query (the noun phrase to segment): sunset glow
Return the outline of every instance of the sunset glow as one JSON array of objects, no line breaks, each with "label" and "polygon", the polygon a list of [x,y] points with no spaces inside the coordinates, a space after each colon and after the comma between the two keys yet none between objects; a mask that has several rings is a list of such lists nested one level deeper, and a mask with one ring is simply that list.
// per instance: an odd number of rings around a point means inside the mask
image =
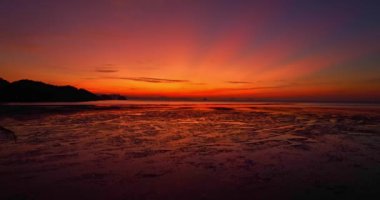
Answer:
[{"label": "sunset glow", "polygon": [[362,199],[380,199],[380,0],[0,0],[0,200],[119,200],[126,199],[145,200],[227,200]]},{"label": "sunset glow", "polygon": [[98,93],[116,93],[128,96],[145,97],[174,97],[280,99],[369,101],[380,100],[380,46],[379,3],[363,1],[296,1],[192,0],[146,0],[80,1],[65,1],[64,5],[56,1],[38,1],[4,0],[0,4],[0,77],[12,81],[23,79],[38,80],[57,85],[72,85]]}]

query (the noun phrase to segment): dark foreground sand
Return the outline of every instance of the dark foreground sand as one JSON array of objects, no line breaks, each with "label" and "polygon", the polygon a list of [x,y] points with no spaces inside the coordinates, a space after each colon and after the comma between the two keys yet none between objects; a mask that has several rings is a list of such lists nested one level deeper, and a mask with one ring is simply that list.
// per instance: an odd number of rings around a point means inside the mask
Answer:
[{"label": "dark foreground sand", "polygon": [[373,199],[380,198],[380,109],[375,107],[332,107],[277,105],[199,105],[137,105],[117,107],[79,106],[0,106],[0,126],[12,131],[18,136],[16,141],[0,132],[0,195],[0,199],[181,199],[320,199],[324,198],[349,199]]}]

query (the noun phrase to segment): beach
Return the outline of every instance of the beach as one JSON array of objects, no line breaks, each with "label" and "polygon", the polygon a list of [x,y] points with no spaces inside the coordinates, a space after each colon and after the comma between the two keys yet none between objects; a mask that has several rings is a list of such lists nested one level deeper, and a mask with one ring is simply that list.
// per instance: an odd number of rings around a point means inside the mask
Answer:
[{"label": "beach", "polygon": [[280,199],[317,199],[330,198],[342,199],[380,197],[380,107],[375,105],[304,104],[286,103],[221,103],[209,102],[185,103],[145,102],[129,103],[124,103],[70,103],[66,105],[56,104],[21,104],[1,105],[0,126],[14,132],[18,139],[0,136],[0,199]]}]

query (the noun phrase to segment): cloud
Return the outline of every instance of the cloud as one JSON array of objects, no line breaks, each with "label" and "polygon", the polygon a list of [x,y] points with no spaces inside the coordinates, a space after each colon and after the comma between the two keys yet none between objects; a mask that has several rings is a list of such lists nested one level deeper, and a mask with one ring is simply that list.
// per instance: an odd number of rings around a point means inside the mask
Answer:
[{"label": "cloud", "polygon": [[95,70],[96,72],[105,73],[114,73],[119,71],[120,70],[116,69],[114,64],[104,64],[103,66],[99,67],[98,66]]},{"label": "cloud", "polygon": [[232,90],[261,90],[270,89],[285,88],[291,86],[289,85],[280,85],[278,86],[265,86],[257,87],[241,88],[229,88]]},{"label": "cloud", "polygon": [[369,79],[365,82],[372,82],[379,83],[380,82],[380,78],[372,78],[370,79]]},{"label": "cloud", "polygon": [[190,84],[194,85],[207,85],[207,83],[197,82],[194,82]]},{"label": "cloud", "polygon": [[226,81],[226,83],[235,84],[249,84],[252,82],[238,81]]},{"label": "cloud", "polygon": [[150,77],[107,77],[105,78],[116,79],[126,80],[142,82],[155,83],[186,83],[191,81],[187,80],[170,79],[154,78]]},{"label": "cloud", "polygon": [[290,84],[285,84],[283,85],[267,86],[248,87],[238,88],[218,88],[215,90],[222,91],[248,91],[253,90],[251,91],[260,90],[275,89],[286,88],[291,87],[296,85]]},{"label": "cloud", "polygon": [[96,72],[105,73],[114,73],[119,71],[115,69],[103,68],[101,69],[96,69]]},{"label": "cloud", "polygon": [[248,88],[246,89],[253,90],[257,90],[266,89],[270,89],[283,88],[290,87],[290,85],[281,85],[277,86],[269,86],[255,87]]}]

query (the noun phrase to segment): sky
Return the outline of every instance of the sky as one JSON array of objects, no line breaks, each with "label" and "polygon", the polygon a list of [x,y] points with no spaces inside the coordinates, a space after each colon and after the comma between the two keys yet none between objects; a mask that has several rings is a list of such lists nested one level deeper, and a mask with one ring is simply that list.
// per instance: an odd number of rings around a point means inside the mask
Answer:
[{"label": "sky", "polygon": [[89,90],[96,93],[116,93],[129,96],[142,97],[171,97],[243,99],[337,101],[380,101],[380,1],[352,0],[191,0],[45,0],[0,0],[0,77],[10,81],[25,79],[37,80],[57,85],[71,85]]}]

